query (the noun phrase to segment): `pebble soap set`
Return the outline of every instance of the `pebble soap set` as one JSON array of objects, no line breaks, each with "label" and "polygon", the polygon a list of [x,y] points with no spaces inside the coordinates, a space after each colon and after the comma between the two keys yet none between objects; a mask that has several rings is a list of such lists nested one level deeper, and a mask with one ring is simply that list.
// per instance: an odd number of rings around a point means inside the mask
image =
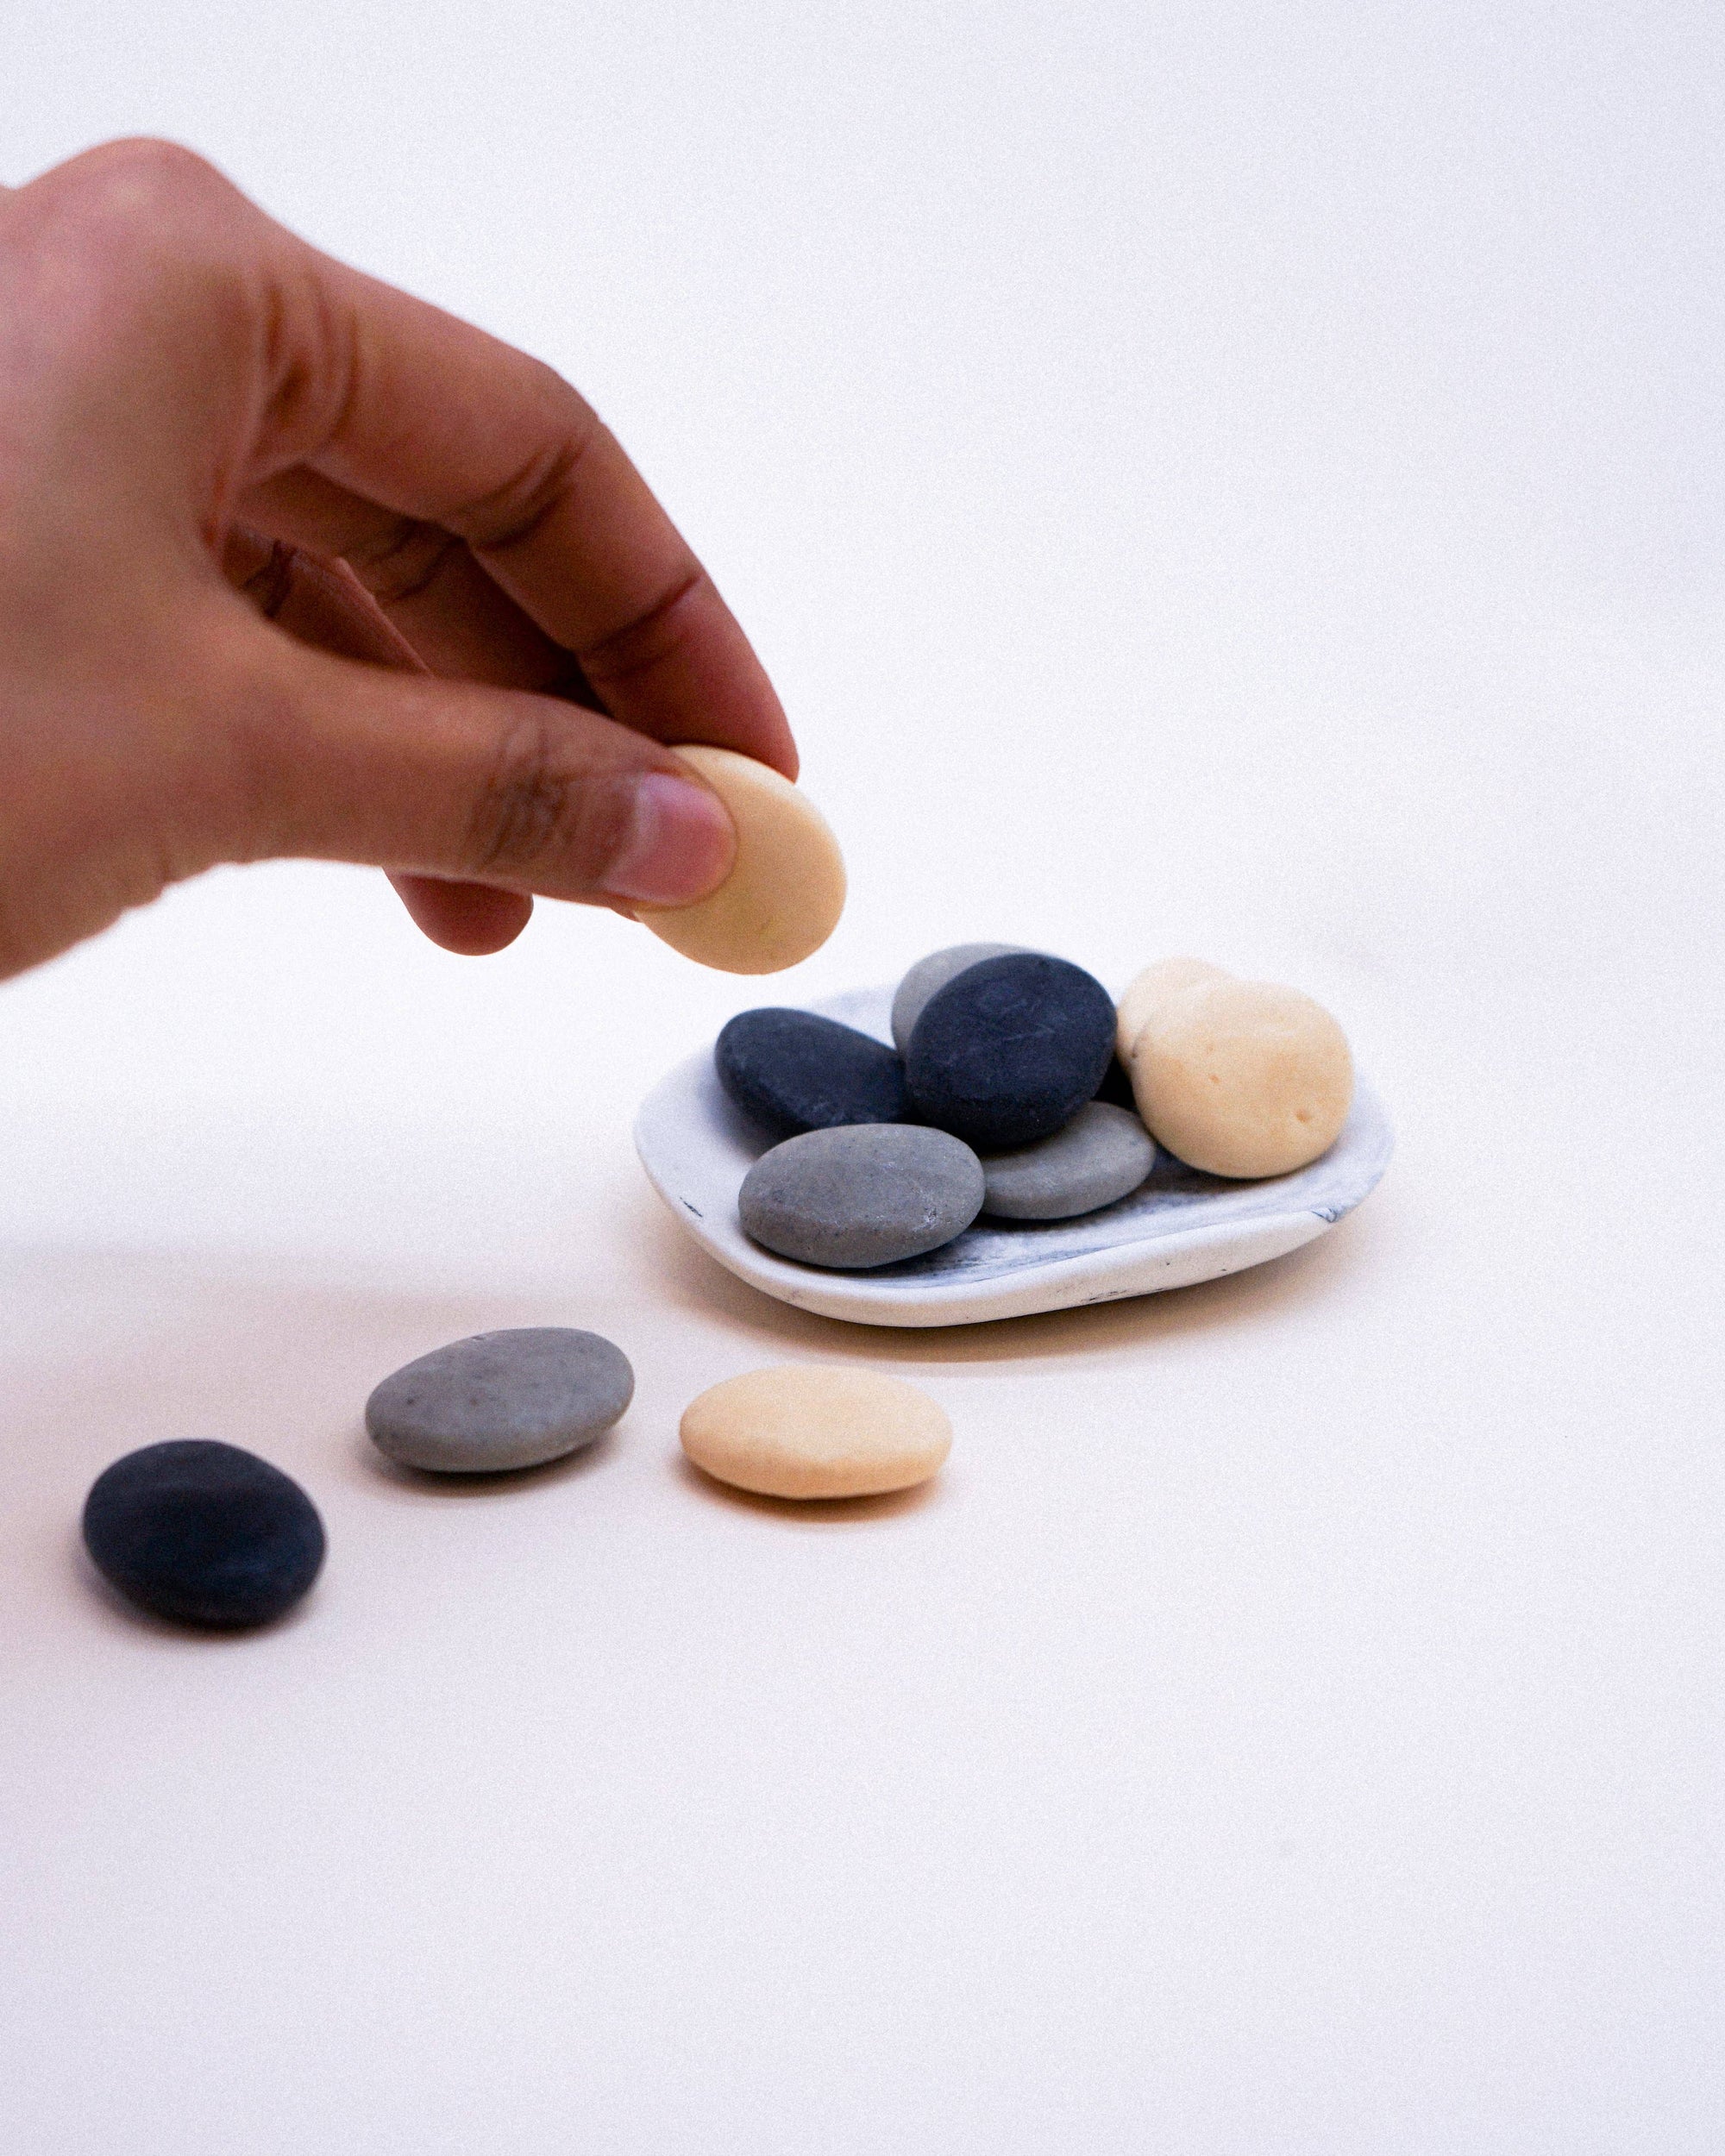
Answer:
[{"label": "pebble soap set", "polygon": [[[213,1633],[254,1632],[283,1618],[305,1598],[324,1564],[326,1534],[315,1504],[295,1480],[256,1455],[216,1439],[179,1439],[147,1445],[111,1463],[91,1485],[82,1514],[83,1541],[97,1571],[136,1610],[188,1629]],[[571,1327],[529,1327],[492,1332],[459,1340],[420,1357],[378,1384],[365,1406],[365,1429],[374,1445],[394,1463],[453,1487],[467,1477],[525,1473],[593,1445],[620,1420],[634,1396],[634,1370],[622,1350],[599,1334]],[[706,1389],[685,1411],[680,1433],[685,1456],[707,1476],[752,1494],[795,1501],[851,1499],[903,1491],[931,1480],[947,1459],[951,1425],[937,1403],[905,1382],[865,1369],[783,1365],[733,1376]]]},{"label": "pebble soap set", "polygon": [[1117,1002],[1092,975],[1065,959],[1014,945],[970,943],[925,956],[892,988],[852,991],[814,1007],[748,1010],[728,1022],[714,1045],[671,1072],[642,1106],[635,1136],[646,1171],[680,1225],[731,1271],[784,1301],[856,1322],[913,1326],[972,1322],[1152,1292],[1238,1270],[1296,1248],[1352,1211],[1382,1176],[1393,1142],[1382,1109],[1356,1075],[1343,1030],[1323,1007],[1295,989],[1241,979],[1196,958],[1164,958],[1140,971]]}]

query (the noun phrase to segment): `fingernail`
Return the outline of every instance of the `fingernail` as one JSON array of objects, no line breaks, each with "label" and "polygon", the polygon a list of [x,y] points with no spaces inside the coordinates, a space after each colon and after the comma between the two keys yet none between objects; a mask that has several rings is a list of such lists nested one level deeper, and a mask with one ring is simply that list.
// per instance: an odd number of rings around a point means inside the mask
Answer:
[{"label": "fingernail", "polygon": [[655,906],[676,906],[692,903],[716,889],[728,874],[735,858],[736,834],[730,818],[715,795],[701,785],[666,773],[649,772],[634,782],[631,822],[621,848],[605,876],[604,887],[612,895]]}]

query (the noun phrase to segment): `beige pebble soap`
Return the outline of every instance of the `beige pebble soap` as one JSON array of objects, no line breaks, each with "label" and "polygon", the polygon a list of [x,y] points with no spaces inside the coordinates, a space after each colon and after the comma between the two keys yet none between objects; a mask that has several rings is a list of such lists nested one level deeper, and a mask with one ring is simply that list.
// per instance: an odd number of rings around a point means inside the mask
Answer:
[{"label": "beige pebble soap", "polygon": [[753,1493],[797,1500],[845,1498],[896,1491],[925,1482],[940,1469],[951,1446],[951,1425],[943,1410],[919,1389],[897,1378],[856,1367],[778,1365],[750,1372],[715,1384],[693,1401],[681,1419],[681,1442],[688,1458],[713,1478]]},{"label": "beige pebble soap", "polygon": [[1129,1065],[1138,1113],[1158,1143],[1189,1166],[1227,1178],[1254,1179],[1287,1174],[1318,1158],[1339,1136],[1352,1101],[1354,1074],[1348,1044],[1338,1021],[1312,999],[1292,988],[1223,976],[1196,981],[1155,1004],[1137,1035]]},{"label": "beige pebble soap", "polygon": [[843,912],[846,888],[843,859],[831,830],[813,804],[793,783],[763,763],[729,749],[687,744],[673,751],[718,796],[737,832],[737,857],[726,881],[706,898],[678,909],[637,906],[636,918],[671,946],[700,964],[741,975],[780,972],[807,957],[827,940]]},{"label": "beige pebble soap", "polygon": [[1223,968],[1203,960],[1184,956],[1164,958],[1146,967],[1136,975],[1120,998],[1117,1006],[1116,1050],[1122,1062],[1128,1065],[1138,1037],[1153,1010],[1185,987],[1204,980],[1229,978]]}]

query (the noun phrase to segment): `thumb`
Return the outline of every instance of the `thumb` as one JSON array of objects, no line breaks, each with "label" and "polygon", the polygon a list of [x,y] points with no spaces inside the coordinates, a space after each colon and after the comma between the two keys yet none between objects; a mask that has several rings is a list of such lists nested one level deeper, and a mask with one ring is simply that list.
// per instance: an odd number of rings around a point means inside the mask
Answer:
[{"label": "thumb", "polygon": [[228,859],[320,858],[381,867],[400,875],[480,881],[502,890],[590,902],[681,906],[718,888],[735,861],[736,831],[718,798],[662,746],[600,715],[556,699],[385,669],[303,646],[237,608],[206,645],[228,678],[222,693],[237,783],[231,793],[231,830],[210,835]]},{"label": "thumb", "polygon": [[[223,566],[227,580],[261,613],[300,642],[330,653],[419,675],[431,672],[344,560],[265,536],[241,523],[229,529]],[[524,893],[471,881],[398,873],[391,879],[411,918],[430,939],[459,956],[490,956],[516,940],[532,914],[534,899]],[[591,696],[574,699],[596,708]]]}]

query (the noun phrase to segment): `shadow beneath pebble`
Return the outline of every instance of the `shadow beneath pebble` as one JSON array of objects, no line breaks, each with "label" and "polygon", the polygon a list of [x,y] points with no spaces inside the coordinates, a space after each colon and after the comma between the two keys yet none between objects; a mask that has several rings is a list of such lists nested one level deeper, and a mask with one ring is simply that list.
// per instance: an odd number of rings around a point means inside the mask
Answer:
[{"label": "shadow beneath pebble", "polygon": [[537,1465],[480,1473],[442,1473],[403,1465],[382,1452],[359,1426],[350,1450],[371,1480],[408,1497],[423,1497],[436,1503],[467,1498],[496,1498],[536,1490],[557,1483],[574,1481],[603,1463],[614,1450],[614,1440],[628,1422],[626,1416],[600,1437],[577,1450]]},{"label": "shadow beneath pebble", "polygon": [[280,1615],[260,1625],[237,1626],[198,1624],[167,1618],[136,1604],[119,1590],[96,1566],[78,1531],[72,1531],[69,1557],[91,1601],[115,1627],[166,1645],[193,1651],[227,1646],[242,1646],[258,1640],[289,1633],[314,1615],[327,1564],[302,1598]]},{"label": "shadow beneath pebble", "polygon": [[910,1489],[876,1495],[846,1498],[793,1500],[745,1491],[712,1477],[680,1452],[674,1468],[685,1488],[716,1504],[737,1510],[769,1515],[805,1526],[840,1526],[855,1522],[882,1520],[924,1510],[936,1501],[942,1482],[939,1474]]}]

